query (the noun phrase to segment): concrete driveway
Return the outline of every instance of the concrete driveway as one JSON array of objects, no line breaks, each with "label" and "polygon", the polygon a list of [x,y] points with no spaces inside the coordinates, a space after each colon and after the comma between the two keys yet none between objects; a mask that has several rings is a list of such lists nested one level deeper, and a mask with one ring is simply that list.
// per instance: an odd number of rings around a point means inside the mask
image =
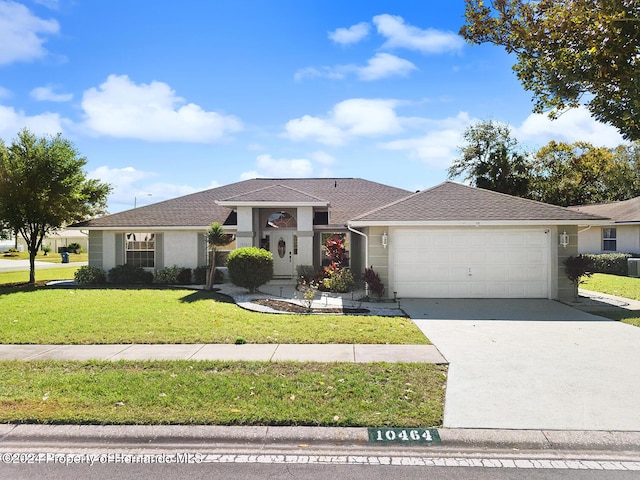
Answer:
[{"label": "concrete driveway", "polygon": [[612,321],[582,312],[558,302],[547,300],[481,300],[402,299],[401,306],[450,363],[445,406],[444,426],[452,428],[482,428],[640,431],[640,328]]}]

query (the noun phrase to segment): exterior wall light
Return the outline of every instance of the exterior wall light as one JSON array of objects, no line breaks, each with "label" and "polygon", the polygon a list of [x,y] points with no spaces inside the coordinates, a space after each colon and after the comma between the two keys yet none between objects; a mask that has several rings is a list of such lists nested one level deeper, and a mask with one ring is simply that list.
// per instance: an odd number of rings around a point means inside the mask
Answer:
[{"label": "exterior wall light", "polygon": [[569,236],[565,230],[563,233],[559,235],[559,243],[561,246],[566,248],[568,246],[569,242]]},{"label": "exterior wall light", "polygon": [[382,236],[381,237],[381,243],[384,248],[386,248],[388,244],[388,236],[386,232],[383,232]]}]

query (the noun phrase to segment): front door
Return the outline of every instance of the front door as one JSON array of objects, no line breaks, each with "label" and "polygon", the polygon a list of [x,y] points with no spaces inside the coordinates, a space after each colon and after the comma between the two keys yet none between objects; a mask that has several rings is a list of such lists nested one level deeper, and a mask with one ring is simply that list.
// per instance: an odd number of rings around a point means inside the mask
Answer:
[{"label": "front door", "polygon": [[289,231],[279,231],[275,232],[270,232],[271,240],[270,245],[270,249],[273,256],[274,264],[274,277],[279,278],[285,277],[290,279],[293,275],[293,234]]}]

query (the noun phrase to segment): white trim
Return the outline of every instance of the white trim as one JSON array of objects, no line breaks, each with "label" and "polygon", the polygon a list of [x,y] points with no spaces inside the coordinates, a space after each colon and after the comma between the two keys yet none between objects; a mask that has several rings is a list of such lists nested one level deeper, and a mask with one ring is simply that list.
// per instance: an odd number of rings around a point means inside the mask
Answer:
[{"label": "white trim", "polygon": [[[200,232],[207,229],[210,225],[202,226],[157,226],[135,225],[125,225],[123,226],[116,226],[112,227],[108,226],[96,227],[66,227],[79,230],[106,231],[118,231],[118,232],[135,230],[136,231],[160,232],[169,231],[196,231]],[[225,231],[236,231],[237,227],[235,226],[222,226]]]}]

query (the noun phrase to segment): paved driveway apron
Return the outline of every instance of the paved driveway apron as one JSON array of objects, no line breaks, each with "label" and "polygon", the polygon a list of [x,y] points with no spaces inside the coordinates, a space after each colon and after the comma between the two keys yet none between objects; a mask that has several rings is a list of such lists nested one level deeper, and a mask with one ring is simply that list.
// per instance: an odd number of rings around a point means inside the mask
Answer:
[{"label": "paved driveway apron", "polygon": [[582,312],[555,301],[545,300],[477,300],[403,299],[401,305],[450,363],[445,406],[444,427],[457,428],[556,429],[577,430],[625,430],[640,431],[640,328],[608,320]]}]

